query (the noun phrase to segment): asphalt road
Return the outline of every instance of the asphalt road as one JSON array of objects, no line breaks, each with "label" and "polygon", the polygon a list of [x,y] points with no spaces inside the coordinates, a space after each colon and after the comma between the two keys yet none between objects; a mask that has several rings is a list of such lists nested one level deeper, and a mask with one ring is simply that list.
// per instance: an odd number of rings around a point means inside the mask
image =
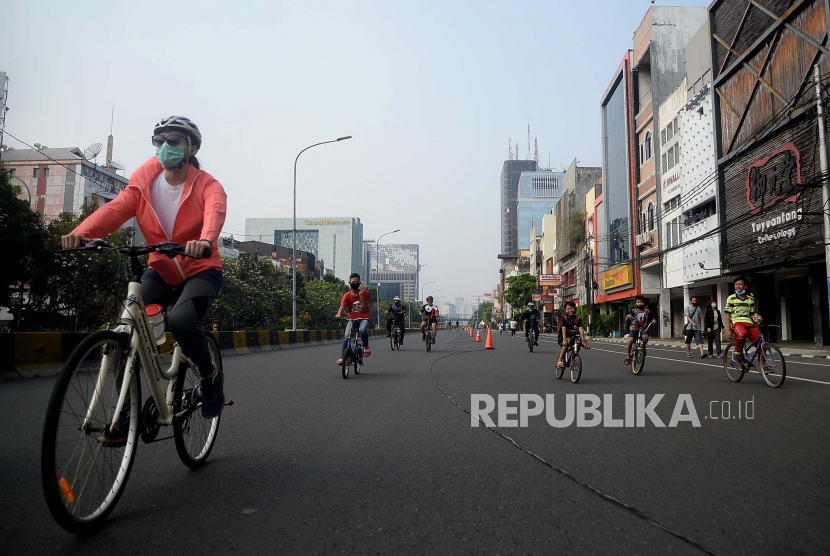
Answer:
[{"label": "asphalt road", "polygon": [[[484,351],[464,333],[441,331],[434,352],[427,354],[419,338],[411,337],[401,352],[391,352],[386,341],[373,340],[374,352],[361,375],[344,380],[334,363],[340,347],[326,346],[225,358],[226,392],[236,403],[223,414],[218,441],[207,465],[193,472],[180,463],[171,441],[140,446],[126,492],[103,530],[85,539],[66,533],[54,523],[44,503],[39,474],[41,428],[54,378],[24,379],[0,383],[0,539],[3,553],[166,554],[203,553],[532,553],[701,554],[707,549],[718,554],[828,553],[830,549],[830,426],[830,363],[788,360],[788,380],[779,390],[771,389],[755,374],[736,384],[727,381],[719,360],[688,359],[680,350],[651,348],[643,375],[635,377],[622,365],[623,347],[597,342],[583,356],[585,370],[579,384],[553,378],[556,346],[546,337],[531,355],[522,338],[494,335],[495,351]],[[563,418],[568,394],[612,395],[612,418],[624,418],[626,394],[665,395],[654,411],[667,426],[680,394],[690,395],[701,426],[657,427],[647,418],[643,427],[552,427],[543,414],[529,418],[527,427],[471,427],[471,394],[553,394],[556,418]],[[746,414],[746,401],[754,401],[752,420]]]}]

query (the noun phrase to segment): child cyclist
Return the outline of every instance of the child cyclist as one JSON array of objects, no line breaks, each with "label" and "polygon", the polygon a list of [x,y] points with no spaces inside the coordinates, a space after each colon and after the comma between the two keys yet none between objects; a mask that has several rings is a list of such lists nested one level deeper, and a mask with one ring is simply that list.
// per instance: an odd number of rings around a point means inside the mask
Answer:
[{"label": "child cyclist", "polygon": [[583,346],[588,350],[589,347],[581,319],[576,313],[576,304],[572,301],[565,302],[565,312],[562,318],[558,341],[559,345],[562,346],[556,366],[561,369],[565,367],[563,360],[569,344],[569,338],[578,333],[581,338]]}]

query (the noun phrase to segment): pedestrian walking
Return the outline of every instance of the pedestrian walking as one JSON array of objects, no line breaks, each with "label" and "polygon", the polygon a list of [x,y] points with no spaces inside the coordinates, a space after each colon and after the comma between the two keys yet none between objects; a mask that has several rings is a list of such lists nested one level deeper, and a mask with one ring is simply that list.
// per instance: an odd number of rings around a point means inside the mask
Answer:
[{"label": "pedestrian walking", "polygon": [[517,326],[517,322],[513,319],[511,317],[510,325],[511,335],[511,339],[515,337],[515,334]]},{"label": "pedestrian walking", "polygon": [[687,357],[692,357],[691,350],[691,344],[693,337],[700,352],[701,358],[707,358],[703,349],[701,329],[702,311],[698,304],[696,296],[690,297],[690,305],[686,307],[684,312],[685,324],[685,341],[687,353]]},{"label": "pedestrian walking", "polygon": [[717,357],[722,358],[723,354],[721,344],[721,336],[724,328],[720,310],[718,309],[717,302],[713,300],[706,312],[704,318],[704,326],[707,332],[708,338],[708,352],[710,358],[714,358],[713,347],[713,339],[717,349]]}]

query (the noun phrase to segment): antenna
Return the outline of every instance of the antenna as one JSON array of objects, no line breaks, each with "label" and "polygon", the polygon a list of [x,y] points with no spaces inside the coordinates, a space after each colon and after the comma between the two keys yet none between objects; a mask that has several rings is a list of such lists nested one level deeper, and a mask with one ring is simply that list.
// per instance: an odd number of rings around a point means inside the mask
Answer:
[{"label": "antenna", "polygon": [[84,151],[84,158],[87,160],[95,159],[95,163],[97,164],[97,157],[100,153],[103,147],[102,143],[94,143],[86,148]]},{"label": "antenna", "polygon": [[531,144],[531,137],[529,121],[528,122],[528,147],[526,156],[526,160],[530,160]]},{"label": "antenna", "polygon": [[534,141],[534,159],[538,167],[539,161],[538,140],[538,138],[535,138]]},{"label": "antenna", "polygon": [[512,147],[512,139],[513,138],[509,137],[508,144],[508,160],[513,160]]},{"label": "antenna", "polygon": [[515,145],[515,159],[518,160],[519,160],[519,150],[518,141]]}]

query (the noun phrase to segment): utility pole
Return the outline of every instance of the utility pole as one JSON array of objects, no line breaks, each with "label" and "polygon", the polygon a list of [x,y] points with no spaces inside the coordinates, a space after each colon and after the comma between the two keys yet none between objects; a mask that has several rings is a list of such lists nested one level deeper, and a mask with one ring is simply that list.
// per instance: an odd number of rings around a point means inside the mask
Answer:
[{"label": "utility pole", "polygon": [[820,149],[820,164],[822,175],[822,205],[823,233],[828,294],[830,294],[830,181],[828,181],[828,163],[827,142],[824,117],[824,113],[820,72],[818,64],[815,64],[813,74],[815,83]]}]

